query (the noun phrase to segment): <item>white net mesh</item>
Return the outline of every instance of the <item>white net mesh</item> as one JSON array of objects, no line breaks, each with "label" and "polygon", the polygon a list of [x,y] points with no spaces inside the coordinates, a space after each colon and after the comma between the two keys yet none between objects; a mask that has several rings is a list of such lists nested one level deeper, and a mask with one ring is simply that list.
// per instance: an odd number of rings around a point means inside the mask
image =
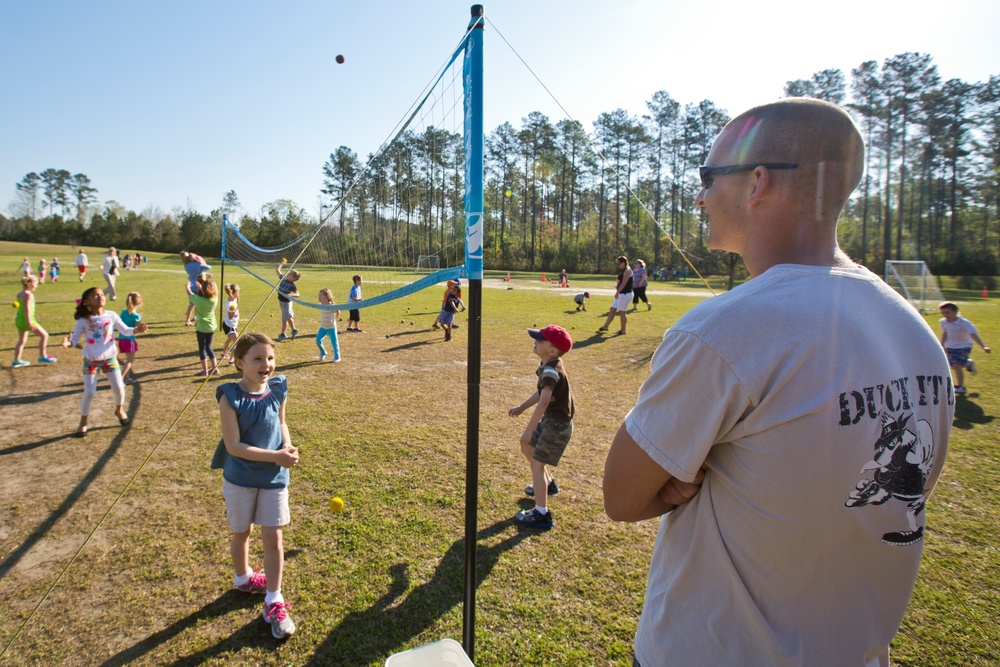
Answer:
[{"label": "white net mesh", "polygon": [[937,281],[924,261],[914,261],[886,260],[885,265],[885,281],[908,300],[916,308],[922,312],[935,309],[944,299]]}]

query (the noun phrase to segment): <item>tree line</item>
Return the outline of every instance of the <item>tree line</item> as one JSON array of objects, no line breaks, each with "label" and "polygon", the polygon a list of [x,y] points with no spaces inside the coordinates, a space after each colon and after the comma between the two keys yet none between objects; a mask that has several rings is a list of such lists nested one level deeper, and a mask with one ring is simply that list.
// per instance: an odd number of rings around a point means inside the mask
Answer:
[{"label": "tree line", "polygon": [[[571,119],[554,122],[540,112],[529,113],[518,127],[507,121],[486,135],[484,260],[487,268],[583,272],[609,271],[617,254],[640,257],[654,268],[691,262],[702,274],[728,273],[735,258],[706,249],[706,221],[695,199],[700,188],[697,167],[705,162],[712,141],[730,116],[709,99],[684,105],[662,90],[651,95],[641,116],[619,109],[599,114],[590,133]],[[868,145],[866,172],[840,223],[840,243],[849,256],[879,272],[885,259],[924,259],[935,273],[954,275],[996,275],[1000,253],[1000,74],[985,82],[943,81],[930,55],[908,51],[879,62],[863,62],[849,74],[832,68],[786,84],[785,96],[811,96],[841,105],[855,117]],[[323,165],[321,219],[346,236],[376,235],[415,254],[439,254],[450,264],[462,261],[464,148],[461,135],[438,127],[403,133],[384,150],[362,162],[351,148],[340,145]],[[18,182],[10,218],[0,215],[0,239],[117,246],[172,252],[185,248],[207,255],[218,254],[221,216],[241,209],[235,191],[225,193],[221,206],[207,215],[189,210],[132,212],[112,201],[96,206],[96,190],[85,175],[50,168]],[[280,200],[265,205],[258,213],[238,215],[241,231],[257,246],[278,246],[302,234],[318,220],[292,201]]]}]

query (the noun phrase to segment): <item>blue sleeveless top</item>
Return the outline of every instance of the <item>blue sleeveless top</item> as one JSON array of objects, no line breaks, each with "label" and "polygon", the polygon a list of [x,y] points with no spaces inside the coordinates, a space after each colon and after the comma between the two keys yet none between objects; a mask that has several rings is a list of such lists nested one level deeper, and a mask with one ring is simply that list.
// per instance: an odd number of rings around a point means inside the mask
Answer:
[{"label": "blue sleeveless top", "polygon": [[[227,383],[217,386],[216,401],[224,396],[237,415],[241,442],[261,448],[277,451],[282,445],[279,410],[287,395],[287,383],[284,374],[269,378],[265,394],[250,394],[242,390],[237,383]],[[274,463],[253,461],[231,455],[225,447],[224,440],[220,438],[210,466],[213,470],[222,468],[224,480],[239,486],[264,489],[279,489],[287,486],[289,482],[289,470]]]}]

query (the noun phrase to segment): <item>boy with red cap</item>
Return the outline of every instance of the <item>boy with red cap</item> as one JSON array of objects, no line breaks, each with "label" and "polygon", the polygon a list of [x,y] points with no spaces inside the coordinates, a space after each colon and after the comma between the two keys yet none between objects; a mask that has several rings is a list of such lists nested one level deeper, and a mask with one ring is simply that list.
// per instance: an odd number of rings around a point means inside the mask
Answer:
[{"label": "boy with red cap", "polygon": [[536,392],[521,404],[509,410],[509,416],[517,416],[532,406],[536,406],[520,440],[522,452],[529,461],[532,473],[532,484],[525,488],[525,495],[535,498],[535,508],[518,512],[514,519],[522,525],[543,530],[551,528],[553,524],[552,514],[547,505],[548,496],[558,494],[559,488],[545,466],[557,466],[572,435],[575,406],[571,387],[561,357],[572,348],[573,341],[565,329],[556,325],[550,325],[540,329],[527,329],[534,342],[533,352],[541,359],[536,372],[538,379]]}]

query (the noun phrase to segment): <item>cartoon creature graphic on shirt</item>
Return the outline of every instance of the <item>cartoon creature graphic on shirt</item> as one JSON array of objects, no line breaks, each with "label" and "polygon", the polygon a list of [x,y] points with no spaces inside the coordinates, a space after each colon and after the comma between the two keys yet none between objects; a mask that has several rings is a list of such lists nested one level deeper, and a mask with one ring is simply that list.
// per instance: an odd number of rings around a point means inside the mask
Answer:
[{"label": "cartoon creature graphic on shirt", "polygon": [[925,420],[918,420],[911,430],[909,424],[913,413],[896,418],[883,411],[880,415],[882,426],[881,435],[874,445],[875,457],[863,466],[860,474],[867,475],[874,471],[871,479],[862,479],[850,493],[844,505],[851,508],[883,504],[893,498],[907,503],[906,517],[909,523],[909,529],[883,534],[882,539],[886,544],[903,546],[919,542],[923,537],[924,526],[917,524],[917,515],[924,509],[925,501],[924,488],[934,462],[934,440],[931,425]]}]

